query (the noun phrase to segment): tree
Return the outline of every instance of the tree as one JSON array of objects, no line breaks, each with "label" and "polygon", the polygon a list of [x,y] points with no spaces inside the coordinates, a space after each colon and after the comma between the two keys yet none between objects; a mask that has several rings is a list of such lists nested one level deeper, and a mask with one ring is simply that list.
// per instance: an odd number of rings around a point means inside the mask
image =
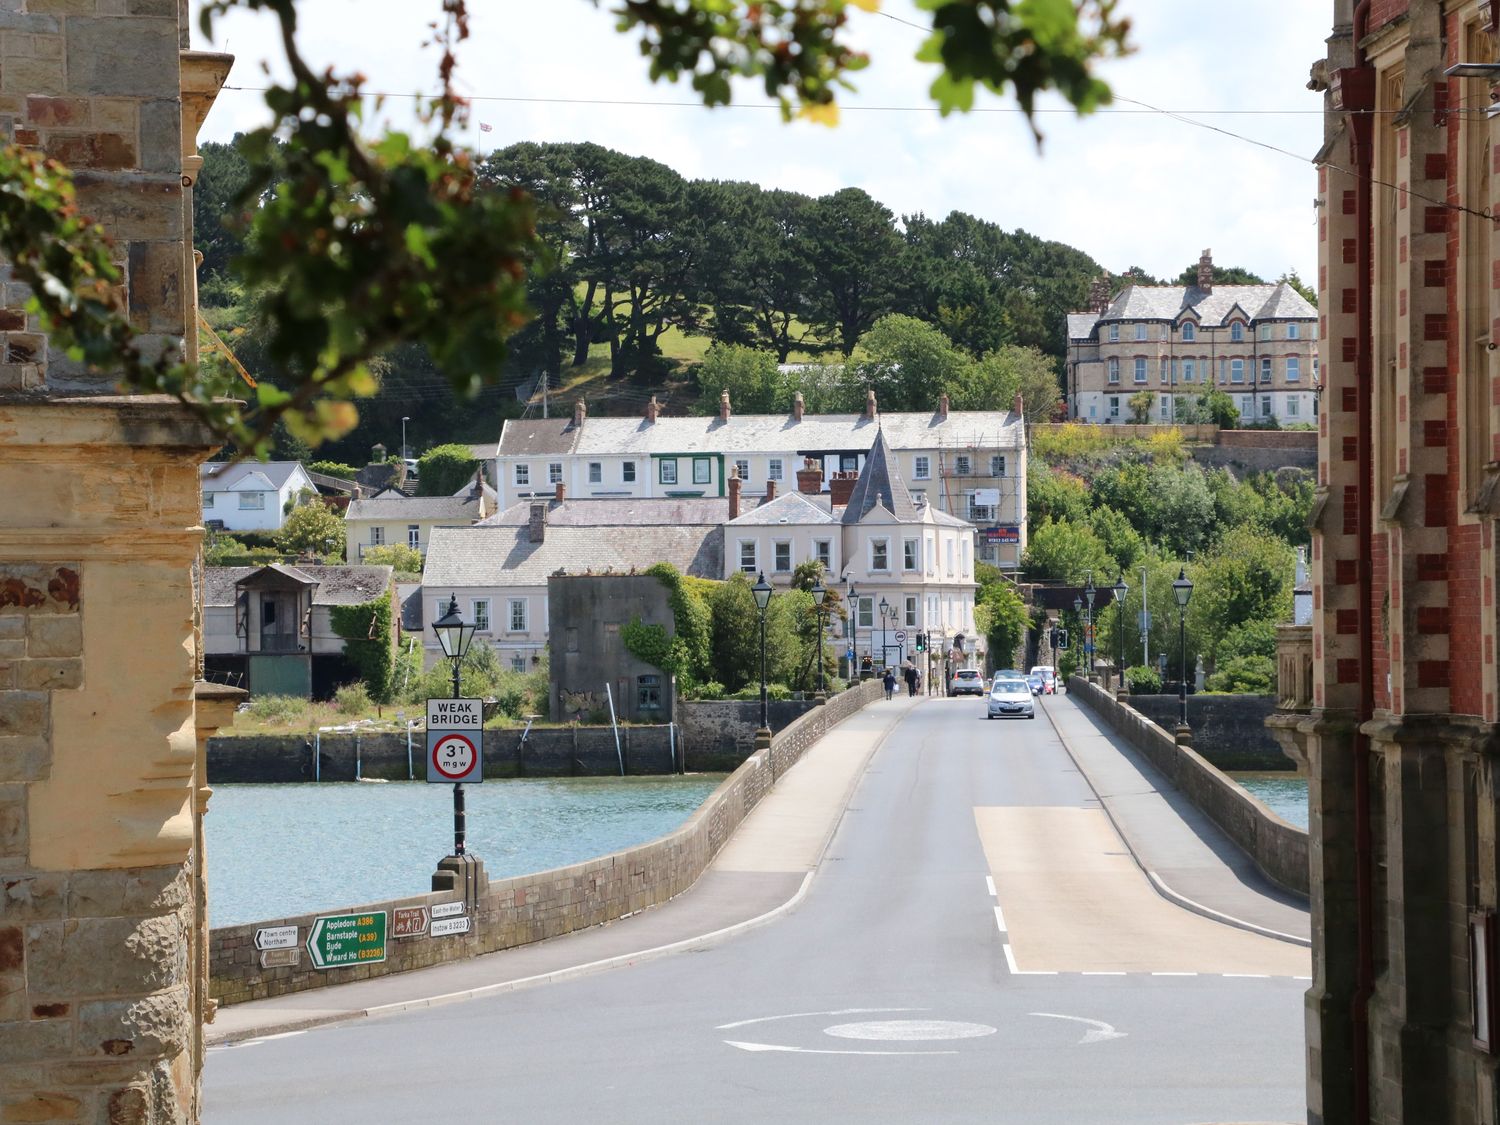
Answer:
[{"label": "tree", "polygon": [[1197,396],[1180,395],[1175,406],[1177,418],[1185,424],[1213,424],[1225,428],[1235,428],[1239,423],[1239,411],[1232,398],[1225,392],[1214,387]]},{"label": "tree", "polygon": [[1132,424],[1145,424],[1149,422],[1151,409],[1155,401],[1155,395],[1150,391],[1143,390],[1132,394],[1128,400]]},{"label": "tree", "polygon": [[746,346],[715,343],[708,350],[702,363],[694,370],[701,393],[697,405],[700,413],[713,414],[718,412],[721,393],[727,391],[735,410],[751,413],[773,413],[790,408],[790,393],[785,393],[773,353]]},{"label": "tree", "polygon": [[437,446],[427,451],[418,461],[418,496],[452,496],[473,479],[479,463],[469,446],[452,443]]},{"label": "tree", "polygon": [[295,508],[286,518],[274,538],[277,546],[284,554],[295,557],[314,556],[342,561],[345,551],[345,526],[343,520],[323,504],[314,502]]},{"label": "tree", "polygon": [[1305,283],[1295,269],[1284,272],[1276,280],[1276,284],[1287,284],[1295,291],[1311,304],[1314,308],[1318,308],[1318,298],[1316,290]]},{"label": "tree", "polygon": [[1024,418],[1029,423],[1049,422],[1054,416],[1061,398],[1055,359],[1035,348],[1007,344],[1000,347],[970,367],[962,384],[949,389],[955,408],[965,410],[1009,410],[1017,393],[1022,396]]},{"label": "tree", "polygon": [[1121,569],[1129,571],[1144,552],[1144,543],[1141,536],[1126,517],[1109,506],[1100,506],[1091,513],[1089,520],[1091,529]]},{"label": "tree", "polygon": [[1104,576],[1114,574],[1118,569],[1115,561],[1094,533],[1086,525],[1067,522],[1056,522],[1049,518],[1033,528],[1021,565],[1030,581],[1057,581],[1082,585],[1087,574],[1093,573],[1097,585]]},{"label": "tree", "polygon": [[[1266,535],[1260,528],[1235,528],[1226,533],[1215,551],[1192,567],[1194,590],[1188,612],[1189,628],[1208,657],[1215,657],[1220,644],[1239,628],[1259,622],[1273,623],[1290,617],[1295,569],[1295,555],[1287,543]],[[1245,639],[1236,639],[1236,653],[1246,652]]]},{"label": "tree", "polygon": [[745,573],[737,571],[714,589],[710,602],[712,640],[710,665],[712,679],[722,684],[728,693],[736,691],[754,679],[758,682],[759,654],[759,614],[751,589],[751,581]]},{"label": "tree", "polygon": [[[1258,285],[1265,284],[1264,279],[1246,269],[1238,267],[1226,267],[1215,265],[1212,268],[1212,280],[1215,285]],[[1188,265],[1176,279],[1175,284],[1183,286],[1195,286],[1198,281],[1198,263],[1194,262]]]},{"label": "tree", "polygon": [[858,188],[847,188],[818,199],[807,210],[803,251],[811,268],[809,316],[822,332],[838,344],[845,358],[851,355],[861,336],[896,303],[896,286],[890,266],[900,257],[901,241],[895,230],[893,212]]},{"label": "tree", "polygon": [[1090,491],[1080,478],[1064,470],[1051,468],[1039,462],[1031,466],[1027,480],[1027,502],[1028,520],[1034,526],[1045,520],[1077,522],[1085,518],[1090,502]]},{"label": "tree", "polygon": [[1019,647],[1030,625],[1030,619],[1023,599],[1009,582],[1002,580],[981,587],[976,606],[976,625],[986,635],[991,662],[996,669],[1013,668]]},{"label": "tree", "polygon": [[923,411],[935,409],[941,394],[963,383],[971,366],[969,358],[956,348],[941,330],[913,317],[902,314],[888,314],[876,322],[860,339],[860,345],[870,358],[860,366],[883,408],[894,410]]},{"label": "tree", "polygon": [[416,549],[404,544],[388,544],[364,550],[361,562],[366,565],[380,565],[391,566],[399,577],[413,576],[420,577],[423,566],[421,553]]},{"label": "tree", "polygon": [[1201,550],[1213,538],[1214,501],[1203,472],[1194,464],[1182,467],[1167,465],[1153,467],[1148,474],[1148,494],[1151,499],[1145,533],[1173,553],[1182,556]]}]

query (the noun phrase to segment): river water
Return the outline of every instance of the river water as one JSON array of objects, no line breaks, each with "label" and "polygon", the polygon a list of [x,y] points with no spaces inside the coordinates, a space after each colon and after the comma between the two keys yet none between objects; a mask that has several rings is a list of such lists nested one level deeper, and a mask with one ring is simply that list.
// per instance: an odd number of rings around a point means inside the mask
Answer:
[{"label": "river water", "polygon": [[[224,926],[336,909],[426,892],[438,860],[452,852],[452,787],[415,782],[215,786],[206,821],[211,926]],[[491,879],[537,872],[589,859],[655,839],[682,825],[725,776],[701,774],[684,776],[497,780],[465,787],[467,850],[481,858]]]},{"label": "river water", "polygon": [[1308,786],[1307,779],[1291,772],[1266,772],[1262,773],[1236,772],[1228,775],[1288,823],[1304,829],[1308,827]]}]

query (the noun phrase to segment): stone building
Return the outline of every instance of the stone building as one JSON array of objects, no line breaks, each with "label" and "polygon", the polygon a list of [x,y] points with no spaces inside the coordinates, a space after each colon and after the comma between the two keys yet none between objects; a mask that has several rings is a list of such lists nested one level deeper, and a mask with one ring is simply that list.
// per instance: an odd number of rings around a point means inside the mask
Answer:
[{"label": "stone building", "polygon": [[1287,630],[1278,732],[1305,758],[1310,778],[1314,979],[1306,999],[1309,1122],[1485,1123],[1498,1119],[1495,919],[1500,893],[1497,861],[1495,519],[1500,465],[1496,352],[1500,331],[1493,211],[1497,123],[1487,110],[1496,79],[1495,5],[1474,0],[1334,0],[1327,59],[1314,66],[1312,85],[1324,92],[1326,141],[1318,159],[1319,332],[1323,378],[1318,499],[1312,545],[1310,660],[1300,654],[1294,626]]},{"label": "stone building", "polygon": [[[206,906],[201,827],[205,739],[240,693],[198,684],[196,582],[202,538],[198,468],[218,443],[172,399],[117,396],[110,373],[91,373],[52,347],[26,308],[23,287],[0,277],[0,713],[0,1121],[173,1122],[197,1120],[207,959]],[[199,166],[194,137],[229,70],[230,57],[187,51],[187,5],[103,0],[9,0],[0,6],[0,137],[44,150],[75,170],[80,208],[107,226],[125,275],[121,304],[146,338],[177,341],[196,357],[190,193]]]},{"label": "stone building", "polygon": [[1145,422],[1181,421],[1186,406],[1214,386],[1231,397],[1244,424],[1273,420],[1282,424],[1315,423],[1318,409],[1317,311],[1289,285],[1215,285],[1210,251],[1203,251],[1196,286],[1128,286],[1111,300],[1107,280],[1094,284],[1088,311],[1068,314],[1066,397],[1070,419],[1097,424],[1129,422],[1133,418],[1132,397],[1145,392],[1153,399]]}]

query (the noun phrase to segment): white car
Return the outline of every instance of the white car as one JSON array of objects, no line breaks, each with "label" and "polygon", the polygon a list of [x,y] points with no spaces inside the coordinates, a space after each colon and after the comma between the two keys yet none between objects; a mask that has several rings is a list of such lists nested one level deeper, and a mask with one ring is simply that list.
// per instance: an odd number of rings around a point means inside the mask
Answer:
[{"label": "white car", "polygon": [[1016,717],[1035,718],[1035,704],[1028,680],[1017,672],[1001,672],[996,674],[988,696],[987,719],[994,719],[998,717]]},{"label": "white car", "polygon": [[978,669],[970,668],[962,668],[955,671],[950,679],[948,690],[948,696],[954,696],[968,694],[983,696],[986,692],[986,685],[983,675]]}]

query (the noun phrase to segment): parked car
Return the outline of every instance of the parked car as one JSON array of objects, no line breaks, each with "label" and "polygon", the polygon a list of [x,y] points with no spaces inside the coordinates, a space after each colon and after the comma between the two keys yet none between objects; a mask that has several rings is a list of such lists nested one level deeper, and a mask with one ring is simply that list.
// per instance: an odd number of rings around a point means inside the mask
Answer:
[{"label": "parked car", "polygon": [[1046,686],[1046,679],[1039,672],[1032,672],[1027,677],[1028,684],[1033,696],[1038,696],[1044,693]]},{"label": "parked car", "polygon": [[1030,674],[1038,674],[1042,676],[1045,685],[1042,694],[1055,694],[1057,687],[1055,669],[1050,666],[1035,666],[1030,670]]},{"label": "parked car", "polygon": [[982,674],[978,669],[970,668],[962,668],[955,671],[950,679],[948,691],[949,696],[955,696],[967,694],[982,696],[986,695],[986,683]]},{"label": "parked car", "polygon": [[1035,705],[1029,680],[1018,673],[997,673],[988,696],[987,719],[1001,717],[1016,717],[1035,718]]}]

